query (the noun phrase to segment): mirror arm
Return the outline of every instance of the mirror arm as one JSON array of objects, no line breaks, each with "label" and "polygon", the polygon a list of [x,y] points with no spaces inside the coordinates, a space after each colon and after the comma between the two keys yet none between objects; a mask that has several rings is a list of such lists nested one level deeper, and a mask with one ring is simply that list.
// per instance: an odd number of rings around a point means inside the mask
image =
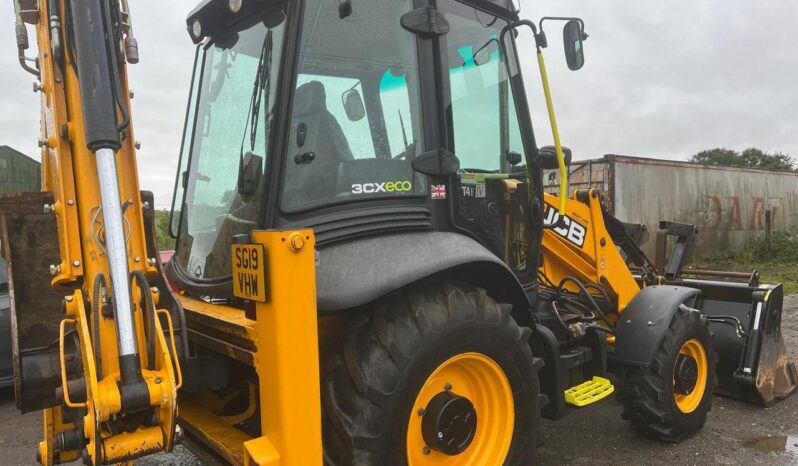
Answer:
[{"label": "mirror arm", "polygon": [[560,175],[560,184],[558,210],[561,216],[565,214],[565,206],[567,197],[568,183],[568,174],[563,152],[551,94],[544,60],[542,52],[539,47],[537,51],[537,56],[546,103],[555,146]]},{"label": "mirror arm", "polygon": [[527,26],[531,28],[536,38],[536,42],[537,56],[544,93],[557,156],[560,175],[560,189],[558,207],[558,211],[562,217],[565,213],[565,206],[567,197],[568,181],[568,174],[561,143],[551,94],[544,60],[542,52],[542,48],[537,42],[539,34],[538,29],[532,21],[528,20],[520,20],[511,23],[502,30],[502,42],[504,42],[505,33],[510,29],[514,29],[519,26]]}]

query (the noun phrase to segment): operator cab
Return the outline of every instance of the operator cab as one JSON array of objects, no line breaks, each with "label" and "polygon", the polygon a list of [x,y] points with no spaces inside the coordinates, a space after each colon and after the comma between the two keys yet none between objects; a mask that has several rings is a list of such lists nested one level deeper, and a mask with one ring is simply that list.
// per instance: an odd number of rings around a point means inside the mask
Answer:
[{"label": "operator cab", "polygon": [[177,241],[177,250],[168,272],[177,285],[193,294],[230,297],[230,250],[233,237],[257,229],[314,227],[319,248],[366,238],[431,231],[459,233],[476,241],[511,268],[534,279],[539,247],[539,228],[527,228],[542,222],[542,193],[537,153],[513,36],[506,33],[518,18],[509,0],[437,0],[434,8],[412,0],[247,1],[205,0],[188,18],[189,31],[198,49],[170,228]]}]

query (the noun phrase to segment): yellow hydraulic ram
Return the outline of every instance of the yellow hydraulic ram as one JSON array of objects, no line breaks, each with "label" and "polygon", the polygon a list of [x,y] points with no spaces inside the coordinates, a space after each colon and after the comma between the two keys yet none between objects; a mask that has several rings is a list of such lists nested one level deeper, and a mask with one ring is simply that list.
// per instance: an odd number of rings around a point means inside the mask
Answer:
[{"label": "yellow hydraulic ram", "polygon": [[[66,318],[61,322],[57,354],[59,363],[57,395],[43,403],[45,435],[37,454],[43,466],[70,461],[82,455],[87,464],[116,464],[155,452],[172,449],[176,439],[176,396],[180,381],[174,332],[168,311],[158,308],[162,290],[149,284],[157,282],[157,261],[148,251],[143,215],[145,208],[139,189],[126,63],[139,61],[126,0],[15,0],[17,42],[22,66],[38,78],[33,88],[42,94],[41,138],[44,191],[52,192],[53,203],[45,206],[45,211],[56,216],[60,262],[50,265],[51,285],[63,296]],[[35,60],[25,58],[28,43],[25,23],[34,25],[39,50]],[[23,373],[17,387],[26,386]]]}]

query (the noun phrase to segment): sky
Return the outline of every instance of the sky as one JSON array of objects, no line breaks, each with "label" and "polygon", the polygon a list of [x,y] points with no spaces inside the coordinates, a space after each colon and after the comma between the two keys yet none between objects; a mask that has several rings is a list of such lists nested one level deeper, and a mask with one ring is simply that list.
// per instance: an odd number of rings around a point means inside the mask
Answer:
[{"label": "sky", "polygon": [[[678,0],[660,1],[620,0],[521,0],[522,17],[536,20],[543,16],[579,16],[586,22],[585,67],[574,73],[565,66],[559,23],[545,25],[550,45],[545,53],[562,142],[573,150],[575,159],[586,159],[609,153],[682,160],[706,148],[721,147],[740,150],[752,147],[798,155],[798,54],[794,50],[793,24],[798,16],[798,2],[787,0],[752,1],[740,0]],[[171,202],[194,52],[185,28],[185,17],[199,0],[130,0],[135,34],[138,39],[141,63],[129,67],[131,89],[136,93],[132,108],[136,138],[142,145],[138,155],[141,188],[155,192],[157,207],[166,208]],[[9,145],[39,160],[39,97],[32,92],[33,77],[17,66],[12,1],[0,1],[0,119],[0,145]],[[551,142],[531,35],[524,31],[518,39],[538,141],[541,146]],[[33,43],[33,29],[28,30]]]}]

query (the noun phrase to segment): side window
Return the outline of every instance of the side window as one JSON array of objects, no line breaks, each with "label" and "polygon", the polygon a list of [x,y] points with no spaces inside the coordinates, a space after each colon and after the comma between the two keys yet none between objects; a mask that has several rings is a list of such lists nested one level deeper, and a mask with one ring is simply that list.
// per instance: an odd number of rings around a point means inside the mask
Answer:
[{"label": "side window", "polygon": [[[306,4],[299,54],[299,78],[293,99],[290,136],[280,203],[283,212],[292,213],[340,203],[349,203],[402,196],[426,195],[426,178],[413,170],[412,161],[416,154],[423,152],[419,135],[422,131],[416,35],[406,29],[396,20],[414,9],[412,0],[357,2],[349,15],[339,15],[339,0],[315,0]],[[364,25],[381,34],[365,39],[363,35]]]},{"label": "side window", "polygon": [[357,79],[342,77],[299,74],[297,84],[297,88],[314,81],[319,82],[323,85],[326,96],[325,100],[327,109],[337,121],[347,140],[354,159],[375,158],[375,153],[368,116],[356,121],[351,120],[347,115],[343,99],[345,93],[350,90],[356,90],[363,96],[362,83]]},{"label": "side window", "polygon": [[460,24],[460,18],[452,14],[453,29],[461,26],[460,35],[453,35],[452,39],[462,38],[461,42],[449,43],[450,62],[451,104],[454,151],[460,160],[462,168],[498,172],[506,168],[504,158],[509,151],[523,153],[519,126],[502,48],[499,44],[496,31],[492,28],[477,29],[465,21]]},{"label": "side window", "polygon": [[183,136],[179,158],[179,163],[173,196],[171,213],[170,214],[170,233],[173,238],[178,238],[179,225],[184,195],[187,179],[187,173],[191,141],[193,134],[193,126],[194,114],[196,111],[196,99],[201,78],[202,64],[203,57],[201,53],[202,47],[197,45],[195,55],[195,61],[194,70],[192,75],[191,86],[187,107],[184,126]]}]

